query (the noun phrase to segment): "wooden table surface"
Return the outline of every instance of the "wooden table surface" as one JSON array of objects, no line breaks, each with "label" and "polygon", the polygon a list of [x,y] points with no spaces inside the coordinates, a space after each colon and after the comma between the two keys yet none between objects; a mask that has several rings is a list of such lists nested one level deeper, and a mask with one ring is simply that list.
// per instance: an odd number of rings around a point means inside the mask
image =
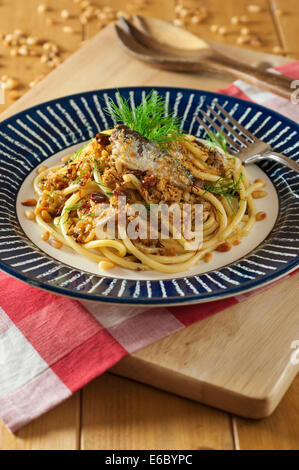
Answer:
[{"label": "wooden table surface", "polygon": [[[298,394],[299,376],[295,381],[274,414],[269,418],[258,421],[242,419],[188,400],[107,373],[95,380],[64,403],[13,435],[0,423],[0,449],[151,449],[299,449],[299,398]],[[297,33],[298,17],[298,0],[201,0],[176,1],[172,0],[132,0],[128,2],[121,0],[95,0],[89,3],[96,7],[105,5],[129,13],[141,13],[169,20],[183,21],[185,27],[205,38],[234,45],[238,41],[240,26],[231,25],[230,19],[234,16],[246,16],[248,21],[245,25],[253,36],[261,41],[259,50],[269,52],[278,47],[289,57],[299,58],[299,45]],[[55,42],[61,49],[61,58],[65,59],[102,28],[106,21],[103,14],[83,24],[79,18],[82,1],[70,0],[3,0],[0,5],[0,33],[9,34],[18,28],[29,35]],[[30,84],[39,75],[46,74],[51,70],[48,65],[41,62],[39,57],[14,56],[10,47],[0,41],[0,77],[6,75],[17,79],[20,83],[16,93],[7,90],[5,104],[0,105],[1,113],[19,96],[27,92]],[[207,18],[196,24],[189,13],[194,6],[207,8]],[[211,24],[226,27],[227,34],[222,35],[211,32]],[[248,12],[247,5],[260,5],[261,11],[257,13]],[[60,12],[66,8],[70,13],[69,19],[62,19]],[[38,6],[45,4],[48,10],[40,15],[37,10]],[[65,25],[72,27],[71,33],[64,29]],[[184,9],[174,8],[181,4]]]}]

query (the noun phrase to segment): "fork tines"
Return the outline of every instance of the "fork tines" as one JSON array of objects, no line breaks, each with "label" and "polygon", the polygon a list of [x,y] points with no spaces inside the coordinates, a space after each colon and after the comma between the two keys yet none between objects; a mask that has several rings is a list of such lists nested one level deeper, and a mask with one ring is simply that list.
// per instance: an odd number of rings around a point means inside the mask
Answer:
[{"label": "fork tines", "polygon": [[[212,116],[216,118],[214,121],[205,111],[201,110],[200,111],[205,120],[217,131],[220,133],[223,133],[224,128],[227,133],[225,137],[230,146],[234,148],[239,151],[247,147],[254,142],[260,141],[259,139],[237,122],[222,106],[215,102],[215,107],[221,112],[217,113],[211,106],[207,106],[208,110]],[[206,131],[208,133],[212,131],[205,122],[197,116],[195,116],[197,120]],[[222,125],[221,127],[216,123],[216,120]],[[226,120],[221,117],[221,113],[224,115]],[[238,142],[230,137],[230,135],[234,137]],[[241,135],[242,133],[246,138]],[[236,129],[239,131],[237,133]]]}]

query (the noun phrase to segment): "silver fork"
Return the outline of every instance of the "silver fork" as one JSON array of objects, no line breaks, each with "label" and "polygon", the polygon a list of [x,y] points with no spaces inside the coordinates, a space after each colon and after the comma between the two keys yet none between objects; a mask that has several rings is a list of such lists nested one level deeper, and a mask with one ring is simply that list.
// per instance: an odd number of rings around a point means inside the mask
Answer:
[{"label": "silver fork", "polygon": [[[282,154],[275,152],[270,145],[262,141],[242,126],[221,106],[216,102],[215,105],[220,112],[229,120],[229,122],[225,121],[210,105],[208,109],[211,113],[229,134],[233,135],[239,142],[234,141],[229,135],[225,134],[226,141],[233,147],[235,153],[238,153],[238,156],[244,164],[254,163],[263,160],[268,160],[277,162],[299,173],[299,163],[298,163]],[[210,124],[214,129],[221,133],[223,132],[223,129],[204,112],[201,110],[202,115]],[[197,120],[204,128],[208,133],[211,132],[211,128],[206,125],[204,121],[197,116],[195,116]]]}]

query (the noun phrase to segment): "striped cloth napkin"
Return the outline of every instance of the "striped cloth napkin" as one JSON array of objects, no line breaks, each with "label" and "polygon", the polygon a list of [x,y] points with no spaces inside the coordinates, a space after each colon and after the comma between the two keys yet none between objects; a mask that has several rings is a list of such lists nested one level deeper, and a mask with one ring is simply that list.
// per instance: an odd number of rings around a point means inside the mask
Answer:
[{"label": "striped cloth napkin", "polygon": [[[257,291],[239,296],[204,304],[179,307],[149,309],[124,306],[89,304],[58,296],[36,289],[0,273],[0,416],[12,433],[69,397],[79,389],[114,365],[125,356],[243,300]],[[299,110],[297,106],[281,98],[260,90],[241,81],[238,81],[220,92],[226,94],[258,102],[281,113],[299,122]],[[299,77],[299,61],[279,68],[278,72],[283,73],[295,79]]]}]

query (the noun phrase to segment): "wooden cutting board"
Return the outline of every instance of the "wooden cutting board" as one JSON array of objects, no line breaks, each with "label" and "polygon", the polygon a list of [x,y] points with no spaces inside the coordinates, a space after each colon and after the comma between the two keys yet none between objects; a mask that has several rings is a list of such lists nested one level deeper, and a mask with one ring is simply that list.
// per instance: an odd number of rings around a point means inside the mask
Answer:
[{"label": "wooden cutting board", "polygon": [[[276,407],[299,370],[299,366],[292,365],[290,360],[292,352],[291,343],[299,338],[299,308],[295,298],[299,295],[299,273],[258,294],[220,313],[191,326],[140,351],[125,358],[110,371],[112,372],[246,417],[258,418],[270,415]],[[152,86],[180,86],[214,91],[231,83],[231,77],[217,75],[172,73],[153,69],[132,59],[123,52],[115,37],[113,27],[110,25],[48,76],[36,87],[2,114],[3,119],[21,110],[42,102],[68,94],[100,88],[143,85]],[[277,65],[286,63],[289,59],[222,45],[218,45],[222,52],[230,54],[248,63]]]}]

